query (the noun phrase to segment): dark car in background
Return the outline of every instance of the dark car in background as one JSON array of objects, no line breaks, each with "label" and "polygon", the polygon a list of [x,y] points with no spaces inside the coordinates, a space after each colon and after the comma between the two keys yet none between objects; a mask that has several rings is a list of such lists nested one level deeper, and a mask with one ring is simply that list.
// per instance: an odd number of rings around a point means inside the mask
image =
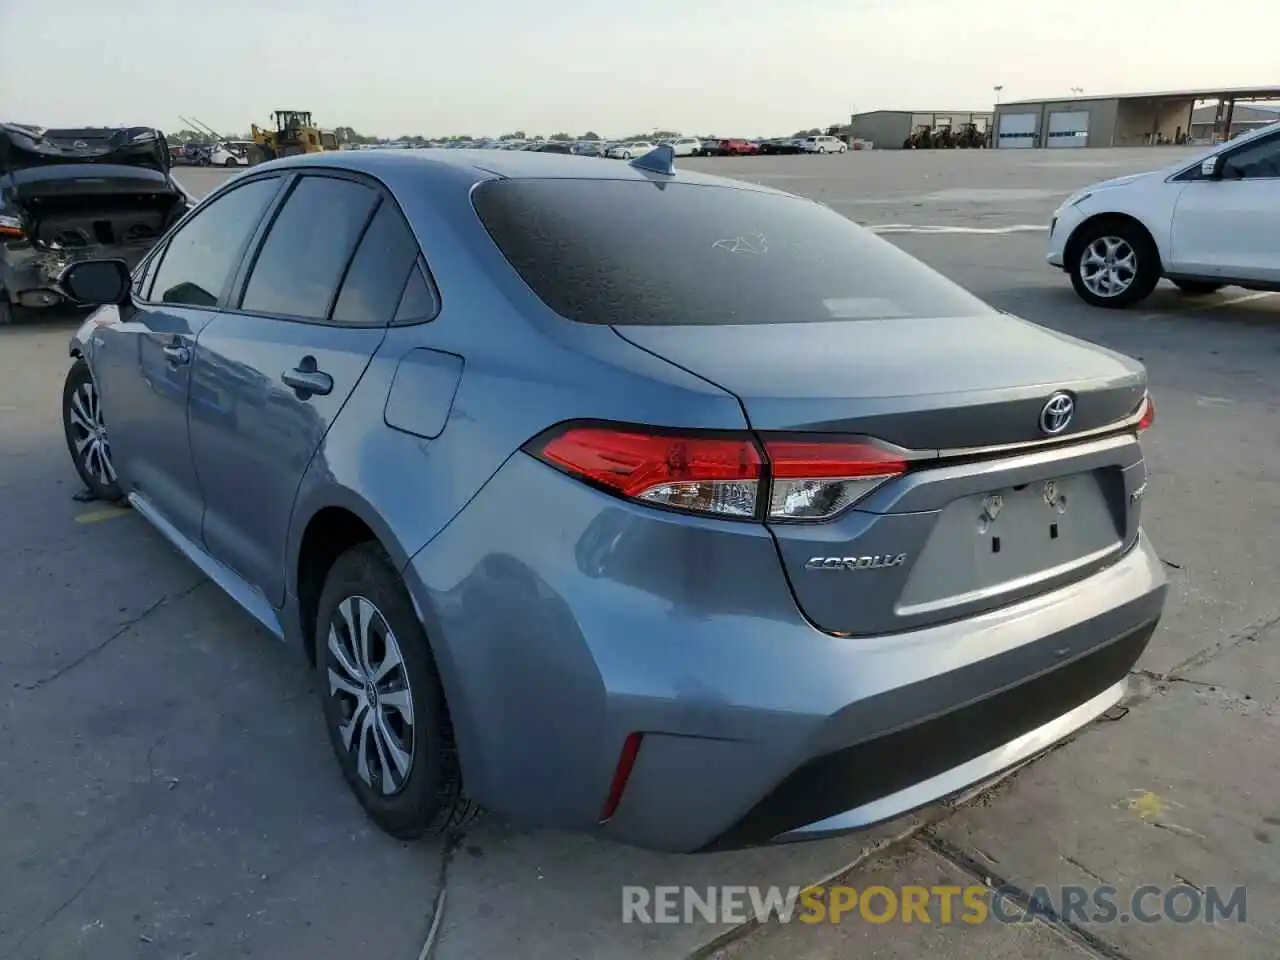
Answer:
[{"label": "dark car in background", "polygon": [[763,155],[797,155],[805,152],[799,141],[793,138],[776,138],[762,141],[759,145],[759,153]]},{"label": "dark car in background", "polygon": [[10,321],[15,306],[33,309],[51,308],[67,301],[59,286],[60,275],[71,263],[85,259],[121,259],[132,268],[149,251],[156,240],[196,202],[172,177],[170,150],[162,133],[148,127],[51,129],[0,122],[0,324]]}]

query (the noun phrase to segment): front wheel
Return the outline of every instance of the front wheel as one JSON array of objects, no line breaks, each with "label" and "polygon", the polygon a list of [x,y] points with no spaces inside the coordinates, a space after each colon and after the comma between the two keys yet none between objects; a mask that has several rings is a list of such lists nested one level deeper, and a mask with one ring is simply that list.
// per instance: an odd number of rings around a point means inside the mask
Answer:
[{"label": "front wheel", "polygon": [[1146,298],[1157,285],[1161,272],[1158,251],[1147,233],[1135,223],[1122,221],[1100,222],[1086,229],[1084,233],[1070,244],[1069,271],[1074,289],[1083,300],[1093,306],[1115,309],[1126,308]]},{"label": "front wheel", "polygon": [[77,359],[67,374],[64,386],[62,416],[67,446],[77,473],[85,485],[99,500],[114,502],[123,498],[123,492],[113,462],[99,395],[87,362],[83,359]]},{"label": "front wheel", "polygon": [[233,158],[227,158],[224,163],[224,166],[228,168],[233,168],[238,166],[239,164],[237,160]]},{"label": "front wheel", "polygon": [[1213,294],[1221,289],[1225,284],[1207,281],[1173,280],[1175,284],[1183,294],[1191,296],[1201,296]]},{"label": "front wheel", "polygon": [[444,695],[427,638],[401,578],[386,553],[375,544],[363,544],[341,555],[328,573],[319,603],[316,628],[318,684],[329,738],[345,780],[370,818],[389,835],[404,841],[462,826],[481,811],[462,794],[460,770]]}]

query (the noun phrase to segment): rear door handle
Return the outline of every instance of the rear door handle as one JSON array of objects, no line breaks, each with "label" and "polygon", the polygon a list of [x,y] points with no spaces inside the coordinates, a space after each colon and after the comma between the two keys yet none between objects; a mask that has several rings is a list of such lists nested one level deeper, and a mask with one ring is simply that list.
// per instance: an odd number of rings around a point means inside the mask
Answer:
[{"label": "rear door handle", "polygon": [[163,347],[163,353],[167,360],[176,365],[185,365],[191,362],[191,350],[186,346],[178,344],[168,345]]},{"label": "rear door handle", "polygon": [[281,374],[281,381],[296,391],[300,399],[305,399],[311,395],[327,395],[332,392],[334,383],[332,376],[318,369],[314,356],[305,356],[297,367]]}]

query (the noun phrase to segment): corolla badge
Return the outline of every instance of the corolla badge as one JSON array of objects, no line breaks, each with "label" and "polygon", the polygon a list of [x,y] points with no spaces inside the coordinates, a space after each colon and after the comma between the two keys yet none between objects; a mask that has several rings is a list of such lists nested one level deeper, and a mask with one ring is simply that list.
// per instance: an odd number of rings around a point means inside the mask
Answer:
[{"label": "corolla badge", "polygon": [[1071,422],[1074,412],[1074,401],[1070,394],[1063,392],[1059,392],[1052,395],[1042,408],[1039,419],[1039,425],[1042,432],[1047,435],[1051,436],[1059,434],[1064,431]]},{"label": "corolla badge", "polygon": [[813,570],[831,570],[858,571],[874,569],[883,569],[900,566],[907,560],[907,553],[854,557],[813,557],[806,562],[805,568]]}]

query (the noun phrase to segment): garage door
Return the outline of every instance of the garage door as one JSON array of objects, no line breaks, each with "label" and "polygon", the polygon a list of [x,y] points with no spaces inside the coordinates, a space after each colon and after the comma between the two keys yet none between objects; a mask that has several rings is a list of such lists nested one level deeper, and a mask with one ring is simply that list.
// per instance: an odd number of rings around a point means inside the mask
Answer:
[{"label": "garage door", "polygon": [[1020,113],[1018,114],[1002,114],[999,120],[998,137],[998,148],[1032,148],[1036,146],[1036,130],[1038,114],[1034,113]]},{"label": "garage door", "polygon": [[1047,147],[1055,148],[1086,147],[1088,138],[1088,127],[1089,115],[1087,111],[1062,111],[1049,113]]}]

